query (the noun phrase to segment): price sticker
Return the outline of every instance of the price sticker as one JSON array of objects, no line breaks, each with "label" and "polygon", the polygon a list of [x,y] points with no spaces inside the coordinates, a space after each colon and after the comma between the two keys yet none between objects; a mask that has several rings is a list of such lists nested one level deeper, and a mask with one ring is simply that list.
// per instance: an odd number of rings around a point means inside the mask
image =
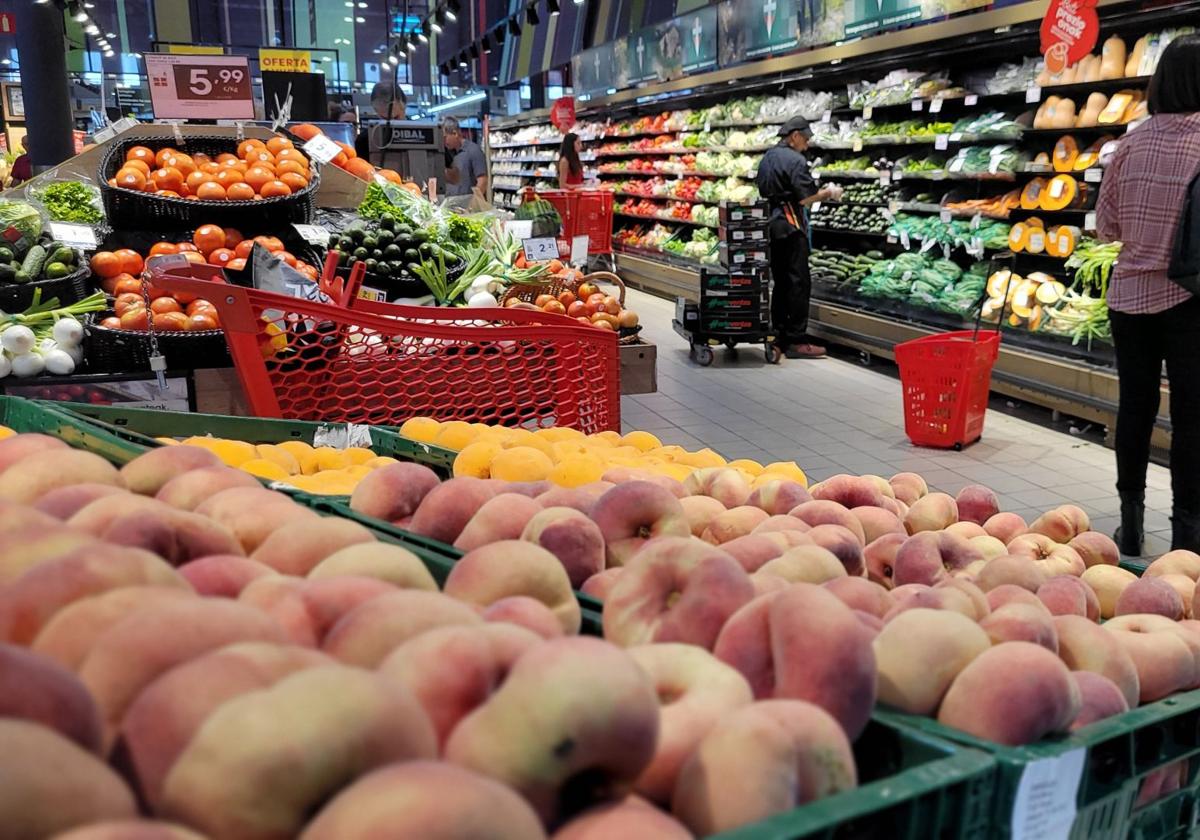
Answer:
[{"label": "price sticker", "polygon": [[1026,92],[1026,96],[1025,100],[1027,104],[1035,104],[1040,102],[1042,98],[1042,88],[1039,86],[1032,86]]},{"label": "price sticker", "polygon": [[1084,179],[1086,183],[1100,183],[1102,179],[1102,170],[1094,167],[1084,171]]},{"label": "price sticker", "polygon": [[954,132],[949,135],[948,138],[950,142],[958,142],[962,140],[964,135],[960,132]]},{"label": "price sticker", "polygon": [[943,106],[943,100],[940,96],[935,98],[931,101],[929,109],[930,113],[940,113]]},{"label": "price sticker", "polygon": [[832,110],[825,110],[822,115],[821,122],[827,124],[831,122],[832,118]]},{"label": "price sticker", "polygon": [[943,223],[950,223],[953,219],[953,213],[949,210],[943,209],[940,213],[940,218]]},{"label": "price sticker", "polygon": [[327,247],[330,237],[330,230],[317,225],[305,224],[294,224],[293,228],[307,243],[321,247]]},{"label": "price sticker", "polygon": [[853,140],[852,151],[856,153],[862,151],[863,147],[863,140],[861,137],[857,137]]},{"label": "price sticker", "polygon": [[50,222],[50,235],[57,242],[87,251],[94,250],[98,247],[95,230],[90,226],[86,225],[58,222]]},{"label": "price sticker", "polygon": [[811,204],[811,209],[814,214],[819,213],[822,206],[822,202],[818,201]]},{"label": "price sticker", "polygon": [[1049,191],[1051,196],[1056,199],[1061,197],[1065,188],[1064,187],[1063,182],[1057,179],[1053,179],[1050,185]]},{"label": "price sticker", "polygon": [[340,146],[324,134],[315,136],[303,144],[302,149],[311,159],[323,164],[327,164],[343,151]]},{"label": "price sticker", "polygon": [[1036,838],[1061,837],[1069,834],[1077,812],[1078,791],[1083,775],[1086,759],[1087,748],[1081,747],[1058,756],[1029,762],[1023,770],[1014,799],[1011,816],[1012,835],[1015,840],[1032,840]]},{"label": "price sticker", "polygon": [[880,185],[883,187],[890,187],[892,180],[892,174],[889,172],[883,172],[880,176]]},{"label": "price sticker", "polygon": [[1084,226],[1086,230],[1093,232],[1097,229],[1097,214],[1093,210],[1085,214],[1085,219]]},{"label": "price sticker", "polygon": [[899,240],[895,234],[891,234],[889,233],[886,238],[887,244],[897,244]]},{"label": "price sticker", "polygon": [[522,245],[526,260],[530,262],[558,259],[559,254],[556,238],[551,237],[537,237],[523,240]]},{"label": "price sticker", "polygon": [[946,134],[939,134],[935,136],[934,147],[935,145],[935,150],[945,150],[948,148],[949,138]]},{"label": "price sticker", "polygon": [[978,95],[973,94],[969,94],[964,97],[964,105],[968,107],[974,106],[978,104],[979,99]]},{"label": "price sticker", "polygon": [[873,106],[868,105],[863,108],[863,118],[866,120],[870,120],[873,116]]},{"label": "price sticker", "polygon": [[924,104],[923,100],[919,99],[913,99],[911,102],[911,108],[913,112],[920,112],[924,110]]}]

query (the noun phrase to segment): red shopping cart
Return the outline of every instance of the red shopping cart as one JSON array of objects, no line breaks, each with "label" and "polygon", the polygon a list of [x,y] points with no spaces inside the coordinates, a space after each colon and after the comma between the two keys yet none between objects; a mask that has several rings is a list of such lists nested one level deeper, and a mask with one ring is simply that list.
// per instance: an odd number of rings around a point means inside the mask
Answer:
[{"label": "red shopping cart", "polygon": [[610,254],[612,250],[613,193],[609,190],[595,189],[555,190],[531,190],[527,191],[550,202],[558,211],[563,223],[562,236],[569,245],[575,236],[588,235],[588,255]]},{"label": "red shopping cart", "polygon": [[586,433],[620,429],[619,359],[616,334],[579,324],[571,318],[526,310],[411,307],[357,300],[351,309],[223,283],[222,270],[211,265],[187,265],[149,271],[155,288],[206,298],[217,306],[233,361],[252,413],[263,417],[395,425],[417,415],[505,425],[570,426]]},{"label": "red shopping cart", "polygon": [[1000,337],[998,332],[979,333],[979,328],[928,336],[895,345],[895,359],[899,368],[904,397],[905,431],[912,443],[923,446],[960,449],[981,437],[988,403],[992,367],[998,356]]}]

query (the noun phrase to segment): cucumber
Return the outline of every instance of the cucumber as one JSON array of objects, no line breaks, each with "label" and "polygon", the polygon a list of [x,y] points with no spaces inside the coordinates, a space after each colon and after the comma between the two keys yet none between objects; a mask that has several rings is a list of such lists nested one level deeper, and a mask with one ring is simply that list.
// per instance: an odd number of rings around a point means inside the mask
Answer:
[{"label": "cucumber", "polygon": [[15,253],[12,247],[5,245],[0,245],[0,262],[6,263],[11,262],[15,259]]},{"label": "cucumber", "polygon": [[40,274],[48,256],[46,248],[40,245],[35,245],[31,247],[23,260],[20,273],[25,275],[28,279],[20,282],[28,282],[28,280],[36,279]]},{"label": "cucumber", "polygon": [[12,283],[16,282],[16,269],[6,263],[0,263],[0,282],[7,283]]},{"label": "cucumber", "polygon": [[48,258],[48,262],[58,262],[68,266],[75,266],[75,251],[68,246],[58,245]]}]

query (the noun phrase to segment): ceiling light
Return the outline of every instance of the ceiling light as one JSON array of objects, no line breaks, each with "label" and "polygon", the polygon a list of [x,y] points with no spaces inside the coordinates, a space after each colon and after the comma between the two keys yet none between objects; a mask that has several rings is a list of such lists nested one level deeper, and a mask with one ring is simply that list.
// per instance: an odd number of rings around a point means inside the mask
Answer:
[{"label": "ceiling light", "polygon": [[138,52],[136,52],[132,54],[134,58],[139,59],[143,57],[142,53]]},{"label": "ceiling light", "polygon": [[508,26],[509,32],[513,35],[518,37],[521,33],[521,25],[515,17],[509,19]]},{"label": "ceiling light", "polygon": [[116,37],[116,33],[108,32],[107,34],[106,32],[106,37],[111,39]]},{"label": "ceiling light", "polygon": [[540,19],[536,9],[536,4],[532,4],[526,8],[526,20],[531,25],[539,25]]},{"label": "ceiling light", "polygon": [[348,23],[353,23],[353,17],[344,17],[343,20]]},{"label": "ceiling light", "polygon": [[550,15],[555,16],[559,14],[559,5],[558,0],[547,0],[547,7]]},{"label": "ceiling light", "polygon": [[421,43],[428,43],[428,39],[427,34],[423,31],[418,32],[418,37]]},{"label": "ceiling light", "polygon": [[35,0],[35,4],[46,4],[50,2],[50,0]]},{"label": "ceiling light", "polygon": [[364,2],[361,1],[357,3],[359,9],[364,9],[368,7],[368,3]]},{"label": "ceiling light", "polygon": [[81,8],[79,4],[73,2],[68,5],[68,9],[71,13],[72,19],[77,22],[85,22],[88,18],[87,13]]},{"label": "ceiling light", "polygon": [[393,53],[388,56],[387,61],[393,67],[398,65],[399,61],[398,57]]},{"label": "ceiling light", "polygon": [[492,54],[492,45],[489,37],[485,35],[482,41],[482,52],[485,54]]},{"label": "ceiling light", "polygon": [[415,52],[417,48],[416,43],[412,40],[408,40],[406,47],[409,52]]},{"label": "ceiling light", "polygon": [[578,5],[582,5],[584,1],[585,0],[574,0],[575,4]]},{"label": "ceiling light", "polygon": [[365,18],[360,16],[355,17],[355,22],[359,24],[365,23]]},{"label": "ceiling light", "polygon": [[485,99],[487,95],[485,91],[476,91],[442,103],[438,105],[427,108],[430,113],[434,113],[452,109],[467,104]]},{"label": "ceiling light", "polygon": [[434,19],[430,24],[432,32],[439,34],[443,31],[442,26]]},{"label": "ceiling light", "polygon": [[112,57],[116,54],[111,49],[109,50],[108,50],[103,53],[104,57]]},{"label": "ceiling light", "polygon": [[11,63],[11,59],[7,58],[3,58],[5,59],[0,59],[0,64],[6,65],[10,65]]}]

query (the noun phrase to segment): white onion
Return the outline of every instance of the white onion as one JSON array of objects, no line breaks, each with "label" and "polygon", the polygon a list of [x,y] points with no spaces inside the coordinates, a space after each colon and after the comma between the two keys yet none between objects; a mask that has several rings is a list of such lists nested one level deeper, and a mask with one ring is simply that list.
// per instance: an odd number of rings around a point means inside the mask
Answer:
[{"label": "white onion", "polygon": [[33,350],[37,343],[36,337],[32,330],[22,325],[13,325],[4,331],[0,338],[0,346],[15,356],[26,354]]},{"label": "white onion", "polygon": [[23,378],[37,376],[43,372],[45,365],[43,358],[39,355],[34,353],[24,353],[15,356],[12,360],[11,367],[14,374],[19,377]]},{"label": "white onion", "polygon": [[68,354],[77,366],[83,363],[84,357],[84,350],[82,346],[78,345],[64,346],[60,345],[60,349]]},{"label": "white onion", "polygon": [[1,353],[0,354],[0,378],[6,378],[12,371],[12,366],[11,362],[7,356]]},{"label": "white onion", "polygon": [[74,372],[76,364],[72,357],[68,353],[61,349],[55,349],[45,354],[43,358],[45,370],[51,374],[63,376],[68,375]]},{"label": "white onion", "polygon": [[62,347],[79,345],[83,341],[84,333],[82,324],[74,318],[65,317],[55,322],[52,333],[54,340]]},{"label": "white onion", "polygon": [[490,293],[483,291],[472,295],[468,300],[466,305],[470,308],[488,308],[495,307],[499,304],[496,299]]}]

